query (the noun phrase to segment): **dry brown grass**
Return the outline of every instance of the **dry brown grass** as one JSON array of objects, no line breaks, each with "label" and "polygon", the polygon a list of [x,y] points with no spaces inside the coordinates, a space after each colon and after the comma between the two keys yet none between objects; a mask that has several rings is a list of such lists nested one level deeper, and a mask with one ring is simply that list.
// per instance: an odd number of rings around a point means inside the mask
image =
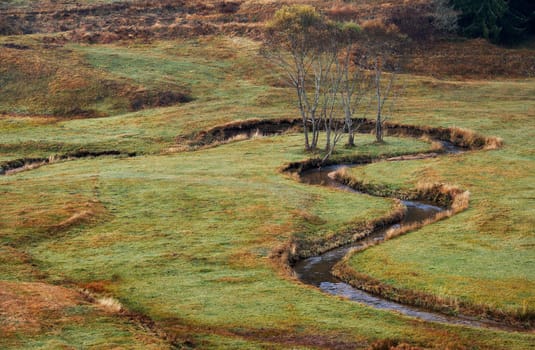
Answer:
[{"label": "dry brown grass", "polygon": [[121,303],[116,299],[112,297],[106,296],[105,297],[101,297],[96,300],[96,304],[100,307],[107,312],[112,313],[119,313],[123,311],[123,307]]},{"label": "dry brown grass", "polygon": [[5,171],[5,175],[13,175],[22,172],[35,169],[50,163],[48,161],[42,160],[44,161],[33,162],[25,164],[23,166]]},{"label": "dry brown grass", "polygon": [[9,336],[16,333],[27,336],[38,333],[43,329],[45,329],[58,322],[67,324],[70,320],[65,314],[66,309],[82,303],[79,294],[72,290],[39,282],[14,282],[0,281],[0,320],[0,333],[4,336]]},{"label": "dry brown grass", "polygon": [[327,236],[309,240],[301,240],[293,239],[276,247],[270,254],[269,257],[276,270],[285,278],[295,278],[294,273],[290,266],[298,260],[317,255],[343,245],[358,241],[367,236],[378,228],[400,221],[405,213],[405,207],[398,201],[390,214],[383,217],[371,220],[368,222],[356,222],[351,224],[346,228]]},{"label": "dry brown grass", "polygon": [[359,15],[359,11],[357,7],[354,3],[346,3],[336,2],[329,8],[325,10],[325,14],[329,17],[341,21],[348,21],[357,19]]},{"label": "dry brown grass", "polygon": [[385,240],[388,240],[418,229],[422,227],[430,224],[450,217],[455,214],[468,208],[470,195],[468,191],[466,191],[461,194],[454,197],[452,204],[450,209],[440,212],[436,214],[432,217],[425,220],[405,225],[401,225],[397,227],[391,228],[387,231],[385,236]]},{"label": "dry brown grass", "polygon": [[73,213],[67,218],[56,224],[51,225],[47,228],[49,232],[57,232],[64,231],[74,226],[86,223],[91,223],[96,221],[105,217],[107,213],[106,209],[102,203],[96,200],[91,200],[81,204],[82,208],[77,211]]}]

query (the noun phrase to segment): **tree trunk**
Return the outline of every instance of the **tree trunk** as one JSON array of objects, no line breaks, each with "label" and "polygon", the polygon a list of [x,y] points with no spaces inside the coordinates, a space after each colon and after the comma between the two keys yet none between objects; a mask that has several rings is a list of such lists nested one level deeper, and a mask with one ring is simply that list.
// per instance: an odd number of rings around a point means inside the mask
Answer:
[{"label": "tree trunk", "polygon": [[383,141],[383,133],[382,122],[380,113],[379,111],[377,116],[376,123],[376,141],[382,143]]},{"label": "tree trunk", "polygon": [[381,116],[381,112],[383,104],[382,100],[383,98],[381,95],[381,70],[379,58],[376,58],[375,67],[375,81],[376,85],[377,105],[376,130],[376,142],[383,142],[382,123]]},{"label": "tree trunk", "polygon": [[354,137],[353,122],[348,108],[346,108],[345,115],[346,113],[345,119],[348,135],[348,139],[347,146],[350,147],[354,147],[355,145],[354,141]]},{"label": "tree trunk", "polygon": [[305,150],[310,150],[310,145],[308,131],[308,127],[305,117],[303,120],[303,129],[305,141]]}]

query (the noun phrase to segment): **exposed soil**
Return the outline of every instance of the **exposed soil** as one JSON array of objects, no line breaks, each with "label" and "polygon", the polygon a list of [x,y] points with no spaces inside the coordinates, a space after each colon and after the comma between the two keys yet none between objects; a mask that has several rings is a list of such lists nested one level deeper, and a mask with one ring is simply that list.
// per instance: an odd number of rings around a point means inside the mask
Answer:
[{"label": "exposed soil", "polygon": [[188,94],[183,92],[165,91],[138,90],[130,94],[131,96],[129,97],[131,110],[136,111],[147,108],[162,107],[171,106],[180,103],[185,103],[190,102],[194,99]]},{"label": "exposed soil", "polygon": [[[251,119],[243,121],[237,121],[214,127],[210,129],[193,134],[176,137],[176,143],[180,145],[186,145],[192,148],[206,147],[223,143],[237,136],[248,138],[258,135],[264,136],[281,134],[286,132],[302,130],[302,120],[298,118],[288,118],[286,119]],[[469,149],[492,149],[501,147],[503,142],[500,138],[478,135],[472,131],[456,128],[433,127],[402,124],[398,123],[386,122],[384,126],[384,135],[389,136],[427,137],[431,139],[448,142],[457,147]],[[330,165],[329,161],[321,163],[321,159],[315,158],[305,162],[290,163],[284,166],[282,171],[299,172],[321,166]],[[353,125],[358,125],[358,133],[372,133],[375,129],[375,120],[361,118],[353,120]],[[346,160],[339,160],[336,162],[348,162],[362,164],[374,161],[371,157],[353,157]],[[419,153],[418,157],[426,157]]]},{"label": "exposed soil", "polygon": [[299,119],[275,119],[271,120],[259,119],[249,119],[249,120],[233,122],[211,128],[193,135],[180,136],[175,139],[178,144],[186,144],[192,148],[206,147],[216,145],[227,141],[237,137],[250,138],[257,135],[262,136],[278,135],[290,131],[298,131],[303,122]]}]

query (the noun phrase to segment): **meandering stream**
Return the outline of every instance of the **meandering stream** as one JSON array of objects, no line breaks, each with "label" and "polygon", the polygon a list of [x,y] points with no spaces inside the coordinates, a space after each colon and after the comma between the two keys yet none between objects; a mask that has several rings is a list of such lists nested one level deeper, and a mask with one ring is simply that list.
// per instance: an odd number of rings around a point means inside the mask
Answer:
[{"label": "meandering stream", "polygon": [[[353,287],[332,275],[331,271],[335,264],[341,260],[353,249],[357,249],[372,243],[384,241],[387,231],[394,226],[401,225],[425,220],[446,209],[431,204],[415,201],[401,201],[407,208],[406,215],[400,223],[383,228],[354,243],[331,250],[323,254],[298,261],[293,267],[296,274],[302,282],[317,287],[324,292],[329,294],[343,297],[375,308],[389,310],[427,321],[465,325],[476,327],[495,327],[500,328],[497,323],[490,321],[479,321],[463,315],[451,316],[428,311],[394,302],[370,294]],[[357,166],[346,164],[326,167],[319,169],[308,170],[301,174],[300,178],[302,182],[313,185],[321,185],[335,188],[352,193],[358,193],[357,191],[334,180],[328,175],[345,166]],[[460,153],[462,149],[457,148],[449,143],[445,148],[448,153]]]},{"label": "meandering stream", "polygon": [[[373,243],[385,241],[386,232],[397,225],[403,225],[421,221],[433,217],[438,213],[447,209],[432,204],[415,201],[401,201],[407,208],[406,214],[401,222],[375,231],[366,237],[356,242],[326,252],[320,255],[298,261],[293,267],[296,274],[302,282],[316,287],[328,294],[344,297],[356,302],[362,303],[375,308],[395,311],[405,315],[428,321],[490,328],[510,329],[499,323],[489,320],[476,320],[472,317],[460,315],[450,316],[417,308],[394,302],[373,295],[355,288],[332,275],[331,271],[335,264],[341,260],[353,249],[358,249]],[[234,136],[245,133],[246,138],[250,138],[255,132],[265,135],[278,134],[299,124],[300,119],[271,121],[255,120],[219,126],[200,134],[192,144],[204,146],[230,139]],[[306,184],[328,186],[352,193],[358,192],[336,181],[328,175],[345,166],[351,167],[359,164],[341,164],[306,171],[300,174],[300,180]],[[454,131],[443,128],[421,128],[392,123],[389,128],[400,133],[414,136],[429,135],[434,134],[441,136],[436,139],[453,138]],[[53,159],[20,159],[0,164],[0,175],[14,173],[42,165],[51,164]],[[58,156],[54,160],[65,160],[82,158],[87,156],[122,155],[117,151],[92,152],[67,154]],[[450,154],[460,153],[466,150],[446,141],[440,141],[443,145],[444,152]],[[393,161],[403,161],[415,158],[397,157],[386,160]],[[367,121],[368,128],[360,131],[365,132],[372,129],[372,123]],[[436,153],[425,154],[424,158],[437,157]],[[488,139],[478,136],[482,144],[486,143]],[[135,156],[135,153],[129,153],[128,156]]]}]

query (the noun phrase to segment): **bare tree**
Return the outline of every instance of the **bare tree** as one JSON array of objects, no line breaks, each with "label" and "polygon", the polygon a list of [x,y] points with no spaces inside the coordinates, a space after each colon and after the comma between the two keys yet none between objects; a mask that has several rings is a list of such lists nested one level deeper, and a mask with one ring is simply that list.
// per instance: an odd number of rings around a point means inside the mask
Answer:
[{"label": "bare tree", "polygon": [[359,50],[361,50],[363,59],[359,63],[363,69],[368,71],[372,76],[372,86],[374,91],[373,98],[376,106],[375,129],[376,138],[377,142],[383,142],[383,127],[386,120],[385,109],[393,111],[396,101],[402,90],[401,86],[395,82],[398,77],[397,73],[402,62],[397,54],[400,50],[405,38],[400,33],[381,23],[373,23],[364,27],[361,37],[358,43]]},{"label": "bare tree", "polygon": [[322,89],[321,117],[324,123],[325,137],[325,160],[331,155],[341,137],[344,130],[344,124],[335,116],[340,112],[339,99],[339,93],[343,76],[340,67],[339,55],[341,44],[339,40],[340,29],[337,23],[329,22],[323,32],[322,49],[322,59],[325,63],[327,69]]},{"label": "bare tree", "polygon": [[458,29],[458,23],[459,11],[456,11],[451,4],[451,0],[432,0],[433,12],[433,26],[440,31],[447,32],[456,32]]},{"label": "bare tree", "polygon": [[388,118],[384,112],[386,107],[388,107],[389,113],[393,112],[397,102],[397,100],[404,90],[404,85],[399,84],[397,71],[393,70],[388,73],[388,78],[385,79],[385,74],[383,66],[383,62],[384,58],[380,56],[376,56],[374,60],[373,70],[374,72],[374,84],[376,108],[376,119],[375,126],[376,142],[384,142],[383,138],[384,134],[384,125]]},{"label": "bare tree", "polygon": [[355,114],[360,108],[365,97],[369,92],[372,85],[372,82],[365,70],[358,64],[358,60],[353,54],[356,49],[355,44],[359,37],[361,29],[352,23],[347,23],[342,29],[342,34],[341,42],[344,44],[340,51],[340,59],[336,69],[341,77],[340,98],[344,115],[345,130],[348,135],[347,147],[355,147],[354,136],[360,125],[355,124]]},{"label": "bare tree", "polygon": [[[306,5],[283,6],[275,13],[274,18],[268,23],[262,52],[264,56],[276,63],[285,73],[288,82],[296,91],[298,106],[302,119],[306,150],[313,150],[317,148],[319,136],[321,117],[317,114],[321,104],[322,86],[327,76],[330,65],[322,58],[322,33],[325,29],[327,21],[314,7]],[[311,138],[308,132],[312,133]]]}]

